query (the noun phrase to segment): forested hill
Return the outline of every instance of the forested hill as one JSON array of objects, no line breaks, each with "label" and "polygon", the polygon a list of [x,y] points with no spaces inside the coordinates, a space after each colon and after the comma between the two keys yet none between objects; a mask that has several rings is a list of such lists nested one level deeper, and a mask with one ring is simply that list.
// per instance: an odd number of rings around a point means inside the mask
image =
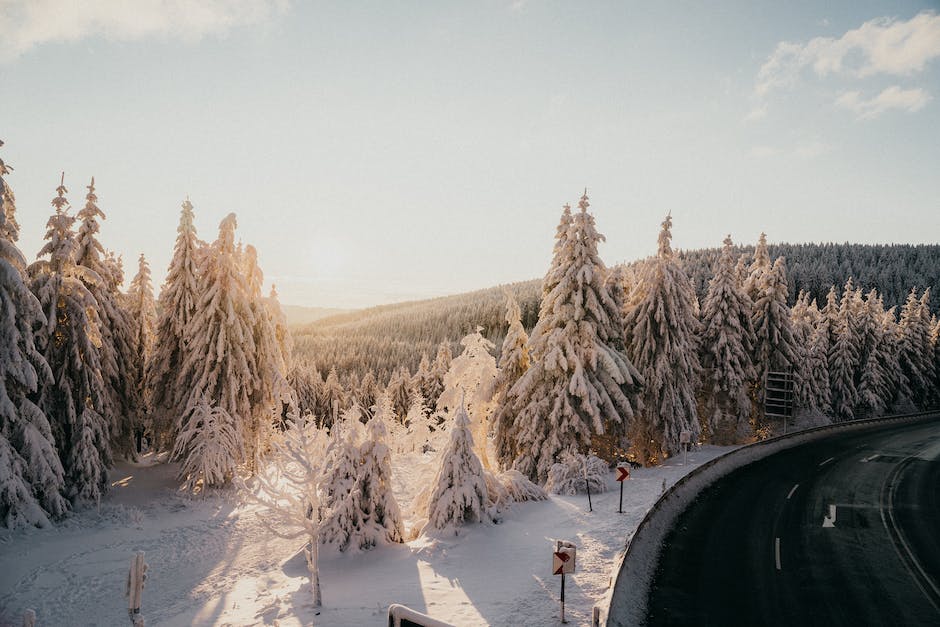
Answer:
[{"label": "forested hill", "polygon": [[[934,295],[932,309],[936,311],[940,295],[940,245],[880,244],[793,244],[784,243],[767,245],[772,261],[781,255],[786,258],[788,272],[789,298],[791,306],[800,290],[806,290],[823,307],[830,286],[841,288],[850,276],[855,285],[864,289],[877,288],[883,297],[886,307],[902,305],[912,287],[922,290],[929,287]],[[680,251],[679,255],[687,272],[692,278],[700,299],[707,289],[713,266],[720,253],[719,248]],[[739,253],[753,255],[753,246],[740,247]]]},{"label": "forested hill", "polygon": [[459,339],[481,325],[485,337],[499,344],[507,328],[505,290],[511,292],[520,304],[523,324],[528,328],[534,326],[538,316],[541,280],[532,280],[455,295],[425,300],[383,305],[324,318],[307,325],[292,327],[295,352],[317,365],[323,373],[334,365],[341,374],[353,372],[359,375],[371,369],[379,381],[386,381],[392,370],[405,366],[414,373],[423,353],[433,360],[440,342],[449,341],[454,354],[460,353]]},{"label": "forested hill", "polygon": [[[450,341],[455,355],[461,351],[457,341],[478,325],[484,327],[484,334],[499,347],[507,326],[505,320],[506,288],[514,294],[522,310],[522,323],[530,331],[538,317],[541,279],[451,296],[380,306],[327,317],[307,325],[293,327],[295,352],[313,362],[323,373],[334,365],[341,376],[354,373],[358,376],[371,369],[379,381],[386,381],[392,370],[405,366],[413,373],[423,353],[433,359],[440,341]],[[791,305],[800,289],[809,291],[822,307],[830,285],[842,286],[849,277],[866,291],[875,286],[883,295],[886,306],[901,305],[912,287],[930,287],[934,294],[933,309],[940,303],[940,245],[784,244],[768,245],[772,260],[781,255],[787,259]],[[679,251],[679,256],[693,281],[700,299],[704,295],[720,248]],[[753,245],[738,248],[739,254],[753,255]]]}]

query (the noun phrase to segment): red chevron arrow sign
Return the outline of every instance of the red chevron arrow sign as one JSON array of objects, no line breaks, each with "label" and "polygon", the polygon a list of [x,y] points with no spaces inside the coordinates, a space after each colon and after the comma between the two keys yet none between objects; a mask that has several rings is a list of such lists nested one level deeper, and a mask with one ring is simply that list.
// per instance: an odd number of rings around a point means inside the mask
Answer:
[{"label": "red chevron arrow sign", "polygon": [[629,466],[616,466],[617,475],[616,479],[619,483],[630,478],[630,473]]},{"label": "red chevron arrow sign", "polygon": [[575,572],[575,548],[573,547],[563,547],[553,553],[553,565],[552,570],[554,575],[561,575]]}]

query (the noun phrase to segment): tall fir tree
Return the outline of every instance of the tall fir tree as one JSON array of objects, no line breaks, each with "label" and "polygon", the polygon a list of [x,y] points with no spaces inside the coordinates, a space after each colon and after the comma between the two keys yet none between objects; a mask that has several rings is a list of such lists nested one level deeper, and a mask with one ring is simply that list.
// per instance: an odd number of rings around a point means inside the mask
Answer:
[{"label": "tall fir tree", "polygon": [[[916,289],[912,289],[902,309],[900,321],[901,342],[899,355],[902,371],[908,383],[912,401],[918,407],[924,407],[931,383],[928,357],[929,339],[929,321],[924,312],[924,297],[918,298]],[[925,291],[925,295],[929,302],[929,294]]]},{"label": "tall fir tree", "polygon": [[752,281],[752,291],[755,295],[753,300],[752,321],[756,339],[754,361],[757,374],[762,384],[768,372],[773,371],[787,370],[793,367],[797,354],[787,302],[788,288],[785,258],[777,257],[770,269],[756,274],[752,272],[752,277],[759,277]]},{"label": "tall fir tree", "polygon": [[[639,374],[624,353],[622,316],[606,285],[607,269],[598,255],[597,246],[605,238],[596,230],[594,218],[588,211],[588,198],[585,192],[579,203],[580,211],[574,216],[556,248],[552,263],[545,277],[538,321],[531,336],[532,364],[506,395],[514,421],[500,426],[507,431],[496,436],[503,445],[497,453],[503,466],[512,466],[533,480],[544,482],[551,467],[564,452],[586,452],[596,435],[623,436],[637,406],[637,390],[640,384]],[[567,221],[567,211],[562,217],[562,224]]]},{"label": "tall fir tree", "polygon": [[[247,441],[252,419],[251,395],[255,384],[255,365],[254,321],[242,270],[236,257],[235,244],[236,217],[230,213],[220,224],[219,236],[203,259],[198,274],[198,301],[193,315],[184,331],[187,342],[187,350],[181,369],[180,382],[185,386],[187,415],[197,403],[205,401],[209,406],[224,409],[223,418],[233,420],[233,429],[245,440],[245,461],[254,459],[254,441]],[[179,451],[178,456],[187,456],[189,451]]]},{"label": "tall fir tree", "polygon": [[328,428],[332,428],[334,417],[334,411],[341,411],[345,409],[346,399],[346,394],[339,380],[335,367],[332,367],[329,372],[325,380],[318,390],[318,407],[317,418],[320,425]]},{"label": "tall fir tree", "polygon": [[134,378],[138,383],[138,396],[140,400],[140,416],[137,422],[139,438],[142,433],[144,424],[151,420],[152,407],[150,393],[150,386],[147,381],[148,365],[154,346],[156,317],[156,312],[150,267],[142,253],[138,261],[138,271],[131,282],[127,297],[127,308],[134,325],[133,332],[135,352]]},{"label": "tall fir tree", "polygon": [[99,331],[98,304],[86,284],[94,279],[88,269],[75,264],[77,244],[72,230],[75,218],[69,215],[63,175],[52,203],[56,210],[47,223],[46,243],[39,253],[41,259],[30,266],[31,288],[41,305],[47,321],[39,333],[41,347],[53,375],[41,392],[40,408],[52,419],[52,430],[65,474],[66,496],[73,501],[97,501],[108,487],[108,470],[112,464],[110,425],[104,414],[108,401],[108,392],[103,379],[100,358],[101,335]]},{"label": "tall fir tree", "polygon": [[515,418],[508,400],[508,392],[528,369],[530,364],[529,339],[521,322],[521,313],[518,303],[507,290],[507,310],[506,319],[509,326],[501,348],[498,366],[498,375],[495,383],[497,408],[494,418],[496,437],[496,451],[512,449],[512,443],[503,440],[509,436]]},{"label": "tall fir tree", "polygon": [[751,405],[748,387],[755,377],[751,357],[755,340],[751,319],[751,302],[739,285],[735,271],[735,255],[730,234],[724,239],[724,246],[702,307],[702,332],[700,348],[703,371],[702,384],[703,392],[703,421],[708,427],[710,441],[716,444],[728,444],[741,441],[747,434]]},{"label": "tall fir tree", "polygon": [[98,305],[101,341],[98,349],[103,378],[107,393],[102,412],[109,424],[112,449],[118,455],[129,458],[135,457],[134,433],[138,426],[141,407],[139,372],[135,367],[136,355],[133,332],[133,322],[123,305],[119,289],[123,279],[123,273],[108,256],[98,237],[100,230],[100,220],[105,220],[105,214],[98,206],[94,177],[91,178],[84,207],[76,215],[80,223],[76,239],[75,263],[84,268],[81,278]]},{"label": "tall fir tree", "polygon": [[392,375],[386,387],[386,392],[391,402],[396,417],[399,422],[404,422],[411,400],[411,376],[406,366],[402,366],[396,371]]},{"label": "tall fir tree", "polygon": [[47,526],[52,519],[62,516],[68,508],[62,494],[65,488],[63,469],[57,453],[48,418],[34,401],[42,387],[51,383],[51,372],[36,343],[36,331],[46,325],[40,303],[26,285],[26,261],[16,244],[18,237],[18,226],[15,219],[15,196],[5,178],[13,169],[0,158],[0,525],[9,528],[32,525]]},{"label": "tall fir tree", "polygon": [[630,435],[631,446],[640,461],[647,464],[679,453],[681,432],[689,431],[692,443],[697,441],[701,431],[696,404],[695,393],[701,368],[698,356],[698,338],[701,326],[697,318],[698,306],[692,284],[675,257],[671,245],[672,218],[667,215],[658,238],[658,254],[645,267],[627,305],[624,318],[628,355],[640,372],[644,383],[642,395],[643,410],[634,422]]},{"label": "tall fir tree", "polygon": [[851,279],[848,279],[844,289],[838,312],[834,317],[830,316],[830,332],[835,338],[830,350],[829,363],[832,409],[836,419],[844,421],[855,418],[855,408],[858,403],[858,393],[855,380],[855,375],[860,363],[860,350],[857,329],[858,323],[854,316],[856,311],[853,304],[854,287]]},{"label": "tall fir tree", "polygon": [[180,380],[180,372],[189,350],[185,332],[195,312],[199,296],[197,258],[200,245],[193,222],[193,206],[188,199],[182,205],[174,252],[159,298],[159,315],[157,320],[153,354],[148,364],[147,381],[149,386],[154,414],[154,433],[159,447],[169,445],[175,427],[183,411],[186,398],[187,382]]}]

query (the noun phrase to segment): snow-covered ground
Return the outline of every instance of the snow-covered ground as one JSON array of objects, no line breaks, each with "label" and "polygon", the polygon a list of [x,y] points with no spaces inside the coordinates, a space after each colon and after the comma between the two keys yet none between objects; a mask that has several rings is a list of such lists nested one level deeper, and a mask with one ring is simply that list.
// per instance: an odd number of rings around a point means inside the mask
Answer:
[{"label": "snow-covered ground", "polygon": [[[314,611],[300,541],[283,540],[272,535],[261,523],[257,506],[241,504],[232,491],[195,499],[178,493],[174,464],[120,464],[113,472],[114,487],[99,508],[79,512],[53,529],[16,531],[0,537],[0,625],[19,624],[24,608],[35,608],[41,625],[120,625],[127,621],[125,587],[130,558],[135,550],[145,550],[149,568],[142,606],[148,625],[382,625],[388,604],[400,603],[457,625],[548,625],[558,621],[560,577],[550,575],[551,553],[557,538],[577,544],[577,572],[566,582],[566,615],[573,625],[589,624],[592,609],[609,587],[616,556],[666,484],[671,485],[689,470],[730,449],[707,446],[689,453],[687,466],[679,456],[658,469],[636,469],[624,489],[624,514],[617,514],[618,488],[612,471],[607,493],[593,495],[594,512],[588,512],[587,496],[551,497],[548,501],[514,504],[500,523],[463,526],[458,537],[419,538],[404,545],[387,546],[354,555],[321,551],[321,576],[324,607]],[[431,457],[413,454],[394,458],[395,491],[405,513],[432,464]]]}]

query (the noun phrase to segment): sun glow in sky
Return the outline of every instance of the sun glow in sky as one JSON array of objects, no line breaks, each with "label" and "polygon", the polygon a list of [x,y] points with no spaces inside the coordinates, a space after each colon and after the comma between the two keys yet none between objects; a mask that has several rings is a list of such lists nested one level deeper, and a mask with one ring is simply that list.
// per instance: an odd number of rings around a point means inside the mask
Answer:
[{"label": "sun glow in sky", "polygon": [[133,3],[0,0],[0,137],[6,141],[2,157],[17,169],[8,179],[17,193],[22,249],[31,259],[39,249],[55,186],[62,169],[76,210],[93,174],[105,220],[101,241],[123,255],[130,276],[138,252],[146,253],[159,284],[170,260],[181,201],[191,196],[200,237],[214,240],[221,218],[235,211],[241,239],[256,246],[268,282],[276,282],[283,303],[349,308],[445,294],[543,276],[561,206],[588,188],[599,229],[608,239],[601,252],[608,264],[652,254],[663,214],[672,211],[676,247],[719,246],[725,233],[751,244],[763,229],[771,241],[937,242],[940,227],[940,8],[933,2],[896,1],[687,3],[498,1],[447,3],[319,3],[220,0],[210,3],[145,0]]}]

